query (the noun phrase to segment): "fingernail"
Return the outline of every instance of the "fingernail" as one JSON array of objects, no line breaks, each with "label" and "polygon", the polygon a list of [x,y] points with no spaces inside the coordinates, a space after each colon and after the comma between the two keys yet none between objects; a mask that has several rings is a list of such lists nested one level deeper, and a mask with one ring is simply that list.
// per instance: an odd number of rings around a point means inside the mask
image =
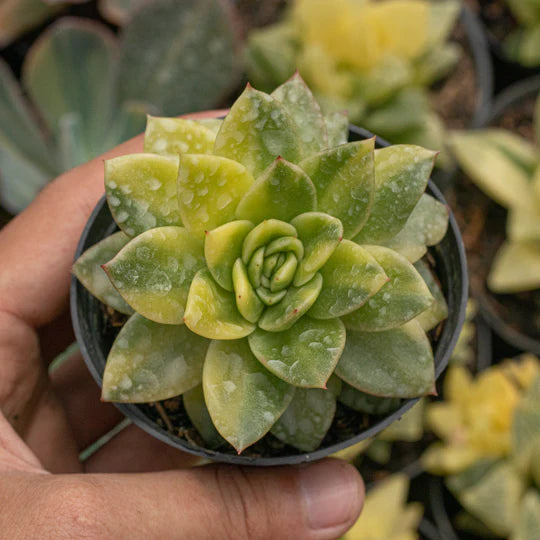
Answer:
[{"label": "fingernail", "polygon": [[331,459],[319,462],[300,468],[299,473],[300,488],[303,495],[307,523],[311,529],[318,530],[348,525],[352,525],[361,511],[363,500],[363,484],[360,476],[354,467],[340,460]]}]

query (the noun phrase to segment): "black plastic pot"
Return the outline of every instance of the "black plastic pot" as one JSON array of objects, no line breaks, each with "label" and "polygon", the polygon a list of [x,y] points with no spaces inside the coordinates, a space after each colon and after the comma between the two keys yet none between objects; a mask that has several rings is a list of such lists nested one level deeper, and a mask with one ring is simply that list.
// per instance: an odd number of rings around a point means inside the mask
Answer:
[{"label": "black plastic pot", "polygon": [[[311,453],[299,453],[292,448],[288,454],[275,457],[253,457],[209,450],[167,431],[147,416],[139,405],[115,403],[116,407],[140,427],[157,438],[181,450],[216,461],[246,465],[262,466],[300,463],[319,459],[373,436],[399,418],[416,403],[418,399],[409,399],[396,411],[353,437],[319,449]],[[443,241],[430,252],[435,261],[438,275],[449,306],[449,316],[435,346],[435,367],[437,378],[446,367],[464,321],[468,289],[467,268],[464,249],[459,230],[451,213],[448,232]],[[71,314],[76,337],[86,363],[97,383],[101,386],[103,370],[114,336],[107,330],[100,303],[73,276],[71,286]],[[103,197],[94,210],[82,234],[75,256],[76,259],[88,248],[116,230],[116,225],[113,220],[105,199]],[[371,132],[350,125],[350,140],[359,140],[371,137]],[[435,185],[430,181],[428,192],[444,203],[443,197]],[[378,138],[377,146],[388,146],[386,142]],[[358,412],[358,425],[362,425],[362,415]]]}]

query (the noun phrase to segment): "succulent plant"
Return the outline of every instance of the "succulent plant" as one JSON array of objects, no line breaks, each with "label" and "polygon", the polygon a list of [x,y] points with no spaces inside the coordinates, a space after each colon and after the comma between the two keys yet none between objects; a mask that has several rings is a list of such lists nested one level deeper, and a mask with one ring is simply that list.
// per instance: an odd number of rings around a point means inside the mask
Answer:
[{"label": "succulent plant", "polygon": [[519,24],[518,28],[511,33],[506,39],[504,43],[504,48],[511,59],[525,66],[535,67],[540,65],[540,0],[505,0],[508,6]]},{"label": "succulent plant", "polygon": [[474,381],[463,366],[453,366],[449,368],[444,388],[444,402],[429,405],[427,418],[431,427],[443,441],[432,445],[424,456],[424,463],[430,472],[446,475],[446,483],[468,513],[459,518],[462,525],[487,528],[491,533],[516,540],[534,540],[540,527],[540,459],[540,362],[534,355],[526,354],[521,357],[490,368],[481,372]]},{"label": "succulent plant", "polygon": [[347,122],[343,116],[324,117],[308,88],[297,75],[269,95],[248,86],[222,122],[149,117],[145,135],[144,153],[122,156],[105,162],[105,187],[110,211],[121,230],[92,247],[75,264],[74,273],[97,298],[120,311],[133,314],[119,334],[110,351],[103,377],[103,399],[124,402],[150,402],[184,394],[184,404],[194,424],[210,444],[222,442],[221,436],[240,452],[271,430],[276,437],[306,452],[317,448],[333,421],[337,398],[382,415],[400,399],[430,394],[434,384],[433,354],[426,332],[446,317],[446,305],[433,275],[425,281],[417,269],[428,246],[439,242],[447,231],[448,209],[425,192],[436,153],[417,146],[401,145],[374,150],[374,138],[347,144]]},{"label": "succulent plant", "polygon": [[[143,131],[147,112],[172,115],[214,107],[229,93],[238,80],[240,65],[236,44],[236,31],[229,13],[218,0],[183,1],[181,8],[172,0],[156,0],[138,11],[124,28],[119,40],[104,25],[78,18],[61,18],[44,32],[30,49],[22,67],[22,89],[7,66],[0,59],[0,204],[14,214],[25,208],[44,185],[64,171],[101,154],[123,141]],[[193,18],[197,20],[197,34],[190,31]],[[26,102],[26,95],[32,100],[32,104]]]},{"label": "succulent plant", "polygon": [[460,165],[470,179],[494,201],[508,210],[508,215],[506,227],[507,236],[506,240],[499,249],[488,276],[488,286],[494,293],[516,293],[540,288],[540,100],[537,100],[536,109],[535,127],[537,138],[536,146],[522,137],[500,128],[488,128],[466,132],[453,132],[450,138],[450,146]]},{"label": "succulent plant", "polygon": [[444,147],[444,124],[430,105],[428,89],[435,82],[446,76],[460,59],[461,47],[448,39],[460,10],[460,3],[453,0],[432,1],[428,0],[338,0],[330,3],[325,0],[296,0],[282,22],[265,28],[253,30],[248,37],[246,57],[248,76],[259,87],[269,90],[287,79],[297,67],[326,112],[348,110],[352,120],[394,143],[413,143],[440,150]]}]

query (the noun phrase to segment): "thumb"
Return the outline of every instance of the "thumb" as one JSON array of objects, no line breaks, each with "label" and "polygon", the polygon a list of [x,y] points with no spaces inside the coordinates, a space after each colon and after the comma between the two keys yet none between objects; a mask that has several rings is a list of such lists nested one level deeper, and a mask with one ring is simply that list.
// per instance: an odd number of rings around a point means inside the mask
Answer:
[{"label": "thumb", "polygon": [[[82,504],[80,485],[74,489],[78,502],[74,511],[76,519],[69,520],[73,525],[84,523],[87,533],[94,529],[95,537],[124,538],[211,539],[258,540],[269,539],[329,540],[337,538],[353,525],[362,509],[364,494],[363,481],[354,467],[340,460],[327,459],[313,464],[294,467],[259,468],[213,465],[187,470],[140,474],[71,476],[69,482],[83,481],[88,489],[83,490],[92,500],[88,511],[80,512],[88,505]],[[61,492],[61,500],[73,501],[74,497]],[[81,531],[67,531],[68,537]]]}]

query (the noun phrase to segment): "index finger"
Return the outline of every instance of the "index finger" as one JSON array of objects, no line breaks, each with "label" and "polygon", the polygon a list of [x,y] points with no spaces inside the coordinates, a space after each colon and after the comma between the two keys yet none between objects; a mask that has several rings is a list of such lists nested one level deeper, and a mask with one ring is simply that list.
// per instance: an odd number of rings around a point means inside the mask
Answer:
[{"label": "index finger", "polygon": [[[16,316],[35,328],[42,326],[56,318],[66,308],[74,253],[81,233],[93,209],[104,192],[103,177],[103,161],[120,155],[143,151],[143,135],[140,135],[114,148],[105,154],[63,174],[46,187],[26,210],[10,222],[0,233],[0,310]],[[184,116],[192,119],[213,118],[226,114],[227,110],[214,110]]]}]

